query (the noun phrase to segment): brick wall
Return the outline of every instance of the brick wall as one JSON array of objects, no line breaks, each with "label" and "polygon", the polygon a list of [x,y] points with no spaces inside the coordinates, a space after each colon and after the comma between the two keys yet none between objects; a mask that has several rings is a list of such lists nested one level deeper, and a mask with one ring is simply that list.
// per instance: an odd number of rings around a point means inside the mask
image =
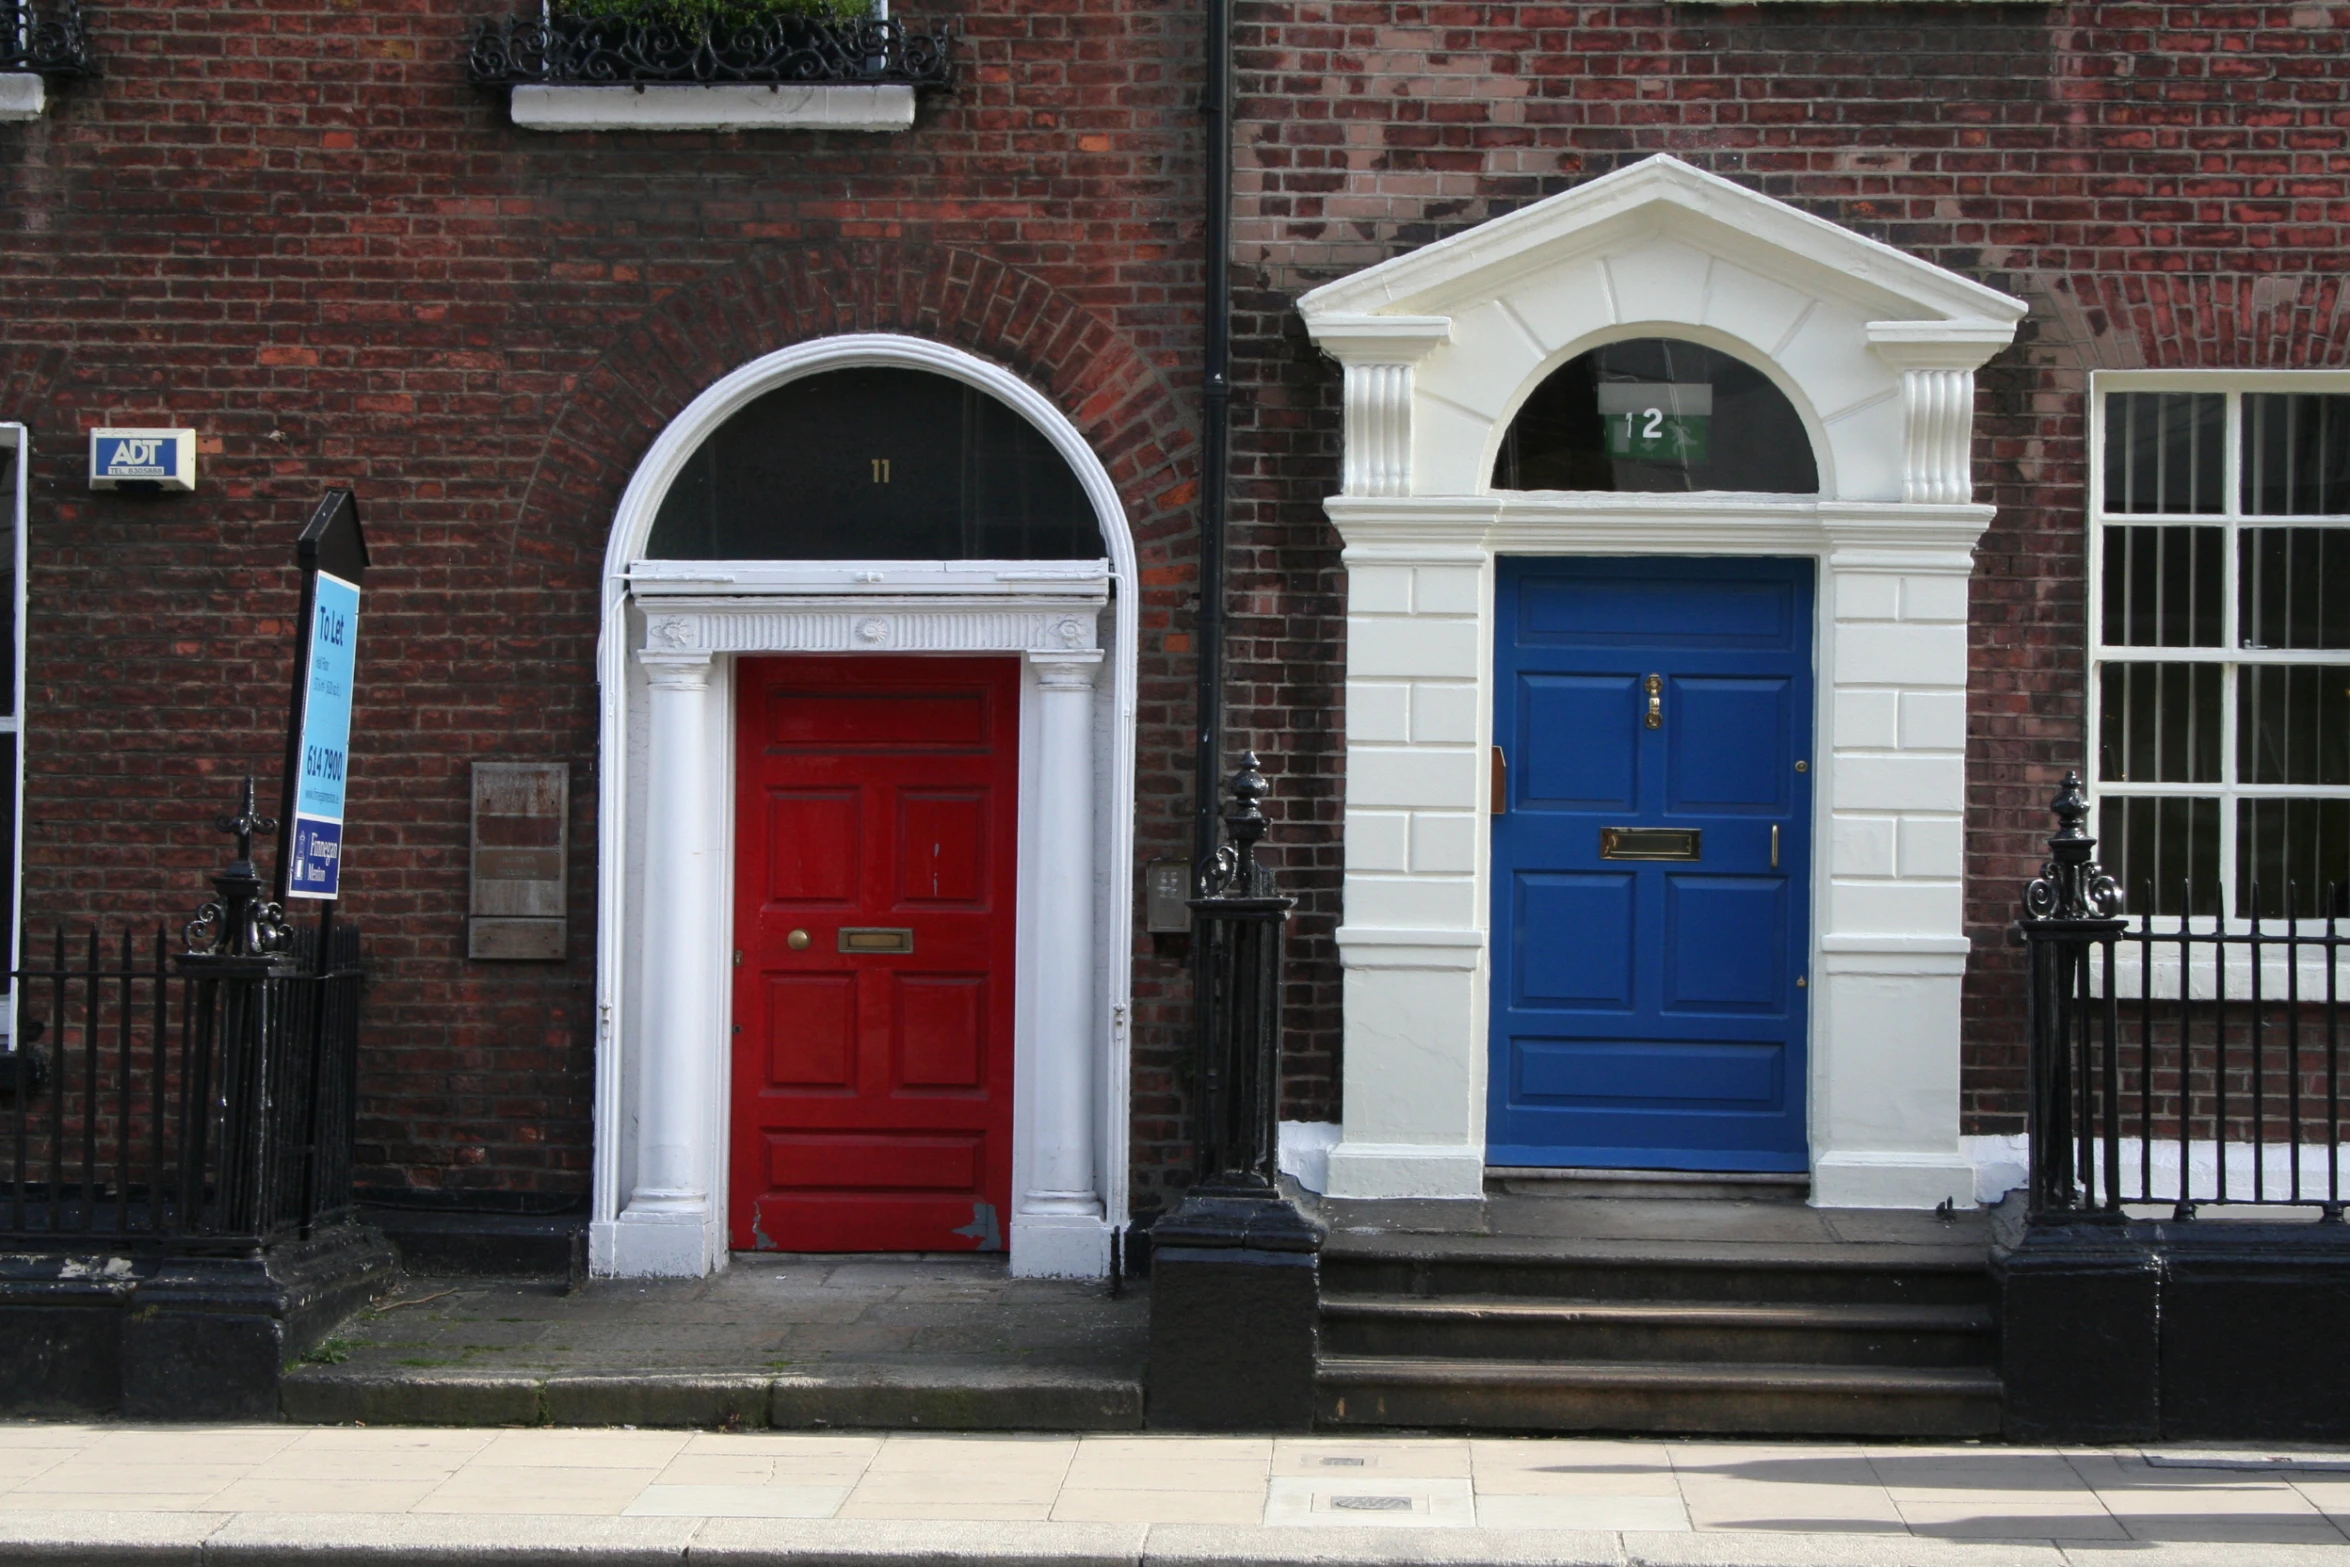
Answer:
[{"label": "brick wall", "polygon": [[1339,376],[1306,345],[1290,301],[1307,289],[1662,151],[2031,301],[2019,341],[1979,378],[1977,495],[2000,508],[1979,552],[1973,592],[1966,921],[1977,948],[1967,984],[1965,1097],[1969,1131],[2021,1130],[2021,996],[2005,929],[2040,858],[2056,778],[2083,759],[2084,403],[2091,368],[2342,366],[2350,361],[2350,323],[2339,288],[2350,209],[2350,10],[2319,5],[1701,5],[1389,4],[1240,0],[1242,372],[1235,642],[1252,677],[1238,719],[1294,758],[1287,783],[1315,890],[1301,920],[1300,1031],[1312,1046],[1292,1099],[1313,1105],[1334,1070],[1335,955],[1327,940],[1341,786],[1329,726],[1339,689],[1318,651],[1340,645],[1343,574],[1318,499],[1336,485]]},{"label": "brick wall", "polygon": [[[906,0],[901,17],[955,23],[964,83],[903,135],[531,135],[462,76],[471,0],[211,0],[87,7],[105,77],[55,92],[49,119],[0,129],[0,418],[25,418],[36,438],[27,889],[31,919],[184,920],[227,845],[209,827],[248,768],[274,787],[290,671],[293,533],[325,485],[359,489],[373,549],[354,749],[349,912],[365,924],[374,972],[363,1051],[361,1179],[507,1202],[567,1202],[586,1191],[592,1072],[596,602],[605,535],[622,486],[657,431],[714,378],[799,338],[855,329],[903,330],[950,341],[1021,372],[1070,415],[1102,454],[1125,499],[1144,565],[1140,854],[1187,856],[1199,193],[1196,17],[1120,0]],[[464,961],[468,766],[474,759],[567,760],[574,769],[572,956],[559,966]],[[1135,1152],[1147,1194],[1183,1147],[1178,1059],[1184,970],[1144,944],[1137,978]],[[188,423],[204,436],[201,491],[186,498],[94,498],[81,485],[82,429],[98,423]]]},{"label": "brick wall", "polygon": [[[798,337],[862,326],[937,334],[1014,367],[1052,395],[1105,454],[1135,520],[1145,571],[1139,854],[1186,851],[1197,333],[1197,9],[1117,0],[907,0],[901,15],[957,19],[965,83],[904,135],[528,135],[462,80],[461,0],[217,0],[90,7],[106,77],[59,92],[47,121],[0,128],[0,412],[36,429],[28,897],[33,919],[181,917],[223,845],[208,827],[240,771],[274,772],[288,671],[291,533],[323,485],[358,486],[376,550],[355,759],[353,899],[377,964],[363,1093],[369,1181],[562,1200],[583,1191],[589,1135],[595,582],[612,504],[653,433],[718,373]],[[1266,757],[1285,879],[1299,893],[1289,1114],[1336,1117],[1340,568],[1319,501],[1336,483],[1337,375],[1305,342],[1290,303],[1301,290],[1662,149],[2033,301],[2019,344],[1982,377],[1978,491],[2000,505],[1975,582],[1968,919],[1982,946],[1968,994],[1969,1116],[1981,1130],[2015,1125],[2017,1065],[2011,958],[1997,939],[2036,855],[2045,794],[2081,746],[2081,398],[2092,366],[2340,364],[2347,63],[2338,11],[2322,6],[1608,6],[1242,0],[1232,725]],[[562,966],[476,966],[461,959],[466,764],[478,758],[569,760],[575,768],[574,956]],[[1181,1147],[1182,966],[1146,940],[1137,951],[1135,1141],[1141,1202],[1155,1203]],[[78,482],[83,427],[187,422],[206,436],[204,488],[187,499],[94,499]]]}]

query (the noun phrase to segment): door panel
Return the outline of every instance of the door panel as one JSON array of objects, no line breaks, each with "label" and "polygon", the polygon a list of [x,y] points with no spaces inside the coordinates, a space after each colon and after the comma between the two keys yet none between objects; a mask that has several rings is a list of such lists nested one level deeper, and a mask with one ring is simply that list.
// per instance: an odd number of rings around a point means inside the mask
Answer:
[{"label": "door panel", "polygon": [[1811,792],[1809,771],[1813,570],[1808,560],[1503,560],[1497,584],[1496,740],[1508,756],[1508,809],[1493,819],[1494,935],[1488,1159],[1500,1165],[1776,1170],[1807,1168],[1804,1110]]},{"label": "door panel", "polygon": [[1668,679],[1664,700],[1668,737],[1669,814],[1736,811],[1785,815],[1795,782],[1790,744],[1794,731],[1790,683],[1786,678],[1732,679],[1680,677]]},{"label": "door panel", "polygon": [[[1624,1010],[1634,1005],[1634,957],[1632,936],[1636,928],[1634,878],[1626,874],[1523,873],[1518,877],[1516,967],[1520,1003],[1535,1006],[1570,1006],[1585,1010]],[[1523,933],[1570,927],[1588,933],[1588,939],[1572,943],[1528,942]]]},{"label": "door panel", "polygon": [[1527,674],[1521,685],[1519,732],[1526,738],[1519,752],[1513,753],[1529,804],[1558,808],[1580,806],[1629,807],[1637,792],[1638,752],[1626,747],[1593,747],[1578,743],[1578,736],[1609,729],[1638,714],[1641,697],[1638,677],[1630,673],[1567,676]]},{"label": "door panel", "polygon": [[[731,1241],[739,1250],[998,1250],[1010,1188],[1019,664],[1015,659],[815,658],[745,659],[738,668],[738,774]],[[852,947],[843,930],[876,932]]]}]

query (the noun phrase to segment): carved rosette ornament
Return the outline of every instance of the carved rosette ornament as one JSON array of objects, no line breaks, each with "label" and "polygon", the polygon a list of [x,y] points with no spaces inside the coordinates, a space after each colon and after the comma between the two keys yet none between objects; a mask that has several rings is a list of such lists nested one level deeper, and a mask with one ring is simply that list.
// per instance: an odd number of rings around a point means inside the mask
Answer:
[{"label": "carved rosette ornament", "polygon": [[2089,808],[2078,771],[2068,771],[2050,807],[2061,825],[2050,841],[2050,856],[2039,875],[2026,886],[2024,899],[2026,921],[2119,919],[2125,902],[2119,883],[2093,858],[2096,840],[2084,830]]}]

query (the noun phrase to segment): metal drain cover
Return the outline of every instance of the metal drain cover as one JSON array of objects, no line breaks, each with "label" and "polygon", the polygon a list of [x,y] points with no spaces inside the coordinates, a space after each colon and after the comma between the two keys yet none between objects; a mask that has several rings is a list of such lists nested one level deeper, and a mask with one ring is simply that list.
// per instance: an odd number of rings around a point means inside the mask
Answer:
[{"label": "metal drain cover", "polygon": [[1414,1511],[1413,1498],[1402,1495],[1349,1495],[1332,1497],[1331,1504],[1334,1510],[1349,1510],[1391,1512],[1398,1511]]}]

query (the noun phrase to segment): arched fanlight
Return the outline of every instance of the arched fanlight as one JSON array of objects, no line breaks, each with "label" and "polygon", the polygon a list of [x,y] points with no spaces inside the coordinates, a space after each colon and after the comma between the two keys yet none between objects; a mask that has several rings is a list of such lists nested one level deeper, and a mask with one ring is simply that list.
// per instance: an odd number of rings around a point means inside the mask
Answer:
[{"label": "arched fanlight", "polygon": [[651,559],[916,559],[1099,559],[1106,555],[1093,507],[1075,475],[1045,436],[1005,403],[959,380],[917,369],[878,366],[840,369],[798,379],[752,401],[710,436],[687,462],[662,501],[645,554]]},{"label": "arched fanlight", "polygon": [[1784,394],[1759,370],[1725,353],[1688,341],[1645,337],[1609,344],[1580,355],[1546,378],[1517,414],[1504,438],[1492,480],[1496,490],[1656,492],[1730,491],[1817,494],[1817,466],[1802,419]]}]

